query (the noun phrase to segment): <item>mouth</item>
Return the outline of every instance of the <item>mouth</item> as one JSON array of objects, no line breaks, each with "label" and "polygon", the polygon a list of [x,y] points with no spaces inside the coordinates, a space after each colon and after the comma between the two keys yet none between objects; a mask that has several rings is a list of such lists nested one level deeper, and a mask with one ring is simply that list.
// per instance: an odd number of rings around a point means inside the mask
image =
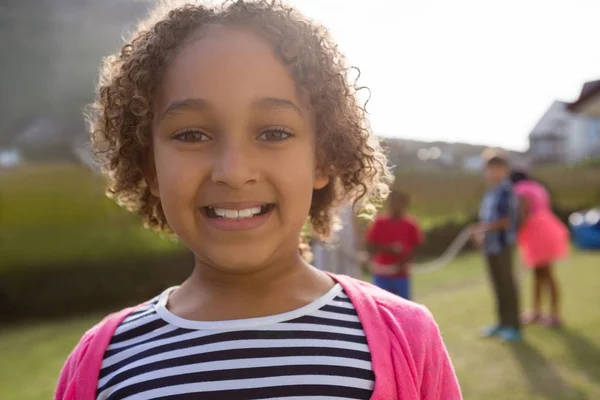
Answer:
[{"label": "mouth", "polygon": [[265,203],[267,204],[257,205],[252,207],[240,208],[229,208],[214,206],[205,206],[201,208],[203,212],[209,219],[221,219],[236,220],[249,219],[265,215],[275,208],[275,203]]}]

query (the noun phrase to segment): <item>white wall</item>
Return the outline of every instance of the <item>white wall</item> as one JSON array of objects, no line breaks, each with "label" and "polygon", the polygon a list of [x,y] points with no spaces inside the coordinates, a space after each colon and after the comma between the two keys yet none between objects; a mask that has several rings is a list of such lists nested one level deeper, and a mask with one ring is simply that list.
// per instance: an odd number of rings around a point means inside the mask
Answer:
[{"label": "white wall", "polygon": [[[589,127],[588,131],[590,155],[593,156],[600,156],[600,119],[594,119],[590,119]],[[599,117],[600,118],[600,114]]]},{"label": "white wall", "polygon": [[591,119],[577,115],[573,115],[569,124],[567,138],[566,161],[570,163],[576,163],[584,160],[589,157],[600,155],[600,121]]}]

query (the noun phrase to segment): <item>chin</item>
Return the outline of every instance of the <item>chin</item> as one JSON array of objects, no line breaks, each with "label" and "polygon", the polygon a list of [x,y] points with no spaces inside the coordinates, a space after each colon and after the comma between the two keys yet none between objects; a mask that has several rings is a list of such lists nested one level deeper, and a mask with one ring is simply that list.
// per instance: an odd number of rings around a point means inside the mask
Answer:
[{"label": "chin", "polygon": [[214,246],[209,250],[205,249],[194,252],[197,254],[196,259],[201,262],[209,265],[216,270],[233,274],[241,274],[254,272],[262,269],[269,264],[273,256],[273,252],[266,249],[256,249],[258,248],[249,249],[245,246],[222,246]]}]

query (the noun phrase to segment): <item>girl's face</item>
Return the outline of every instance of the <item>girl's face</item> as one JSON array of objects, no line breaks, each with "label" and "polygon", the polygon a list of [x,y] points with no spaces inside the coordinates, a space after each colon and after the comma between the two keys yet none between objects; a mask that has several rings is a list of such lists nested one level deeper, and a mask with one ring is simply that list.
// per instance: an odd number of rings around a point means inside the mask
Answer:
[{"label": "girl's face", "polygon": [[252,32],[216,26],[205,30],[182,46],[167,68],[161,90],[153,109],[153,156],[155,171],[149,174],[148,180],[153,194],[160,198],[169,226],[194,253],[198,261],[225,272],[250,272],[298,255],[298,236],[309,211],[313,189],[323,188],[329,180],[316,171],[314,118],[288,71],[278,60],[268,44]]}]

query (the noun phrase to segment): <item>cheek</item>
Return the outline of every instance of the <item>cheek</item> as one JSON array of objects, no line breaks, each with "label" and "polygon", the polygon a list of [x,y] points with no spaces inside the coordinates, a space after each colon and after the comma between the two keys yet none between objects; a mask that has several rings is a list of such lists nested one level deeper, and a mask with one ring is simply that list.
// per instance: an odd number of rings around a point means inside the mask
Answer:
[{"label": "cheek", "polygon": [[312,196],[315,179],[315,159],[312,147],[306,146],[302,151],[288,152],[277,157],[272,160],[272,164],[269,168],[274,177],[276,176],[278,188],[282,196],[286,198],[288,202],[294,202],[298,207],[300,202],[308,210]]},{"label": "cheek", "polygon": [[182,154],[167,146],[158,146],[155,150],[155,161],[157,178],[160,194],[161,201],[166,212],[171,204],[176,204],[187,203],[194,200],[199,180],[199,176],[202,168],[199,164],[202,159],[199,157],[194,157],[192,153]]}]

